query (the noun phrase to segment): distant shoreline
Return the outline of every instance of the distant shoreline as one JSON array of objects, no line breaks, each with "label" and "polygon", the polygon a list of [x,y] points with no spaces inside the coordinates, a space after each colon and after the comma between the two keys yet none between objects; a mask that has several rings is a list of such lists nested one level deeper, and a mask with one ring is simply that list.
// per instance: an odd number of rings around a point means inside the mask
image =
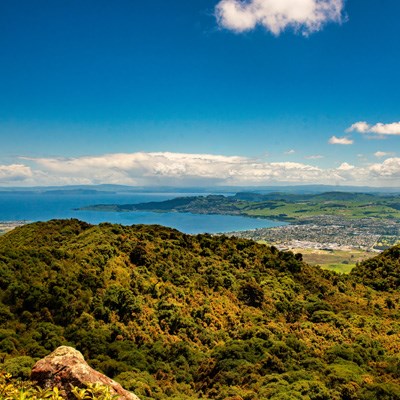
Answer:
[{"label": "distant shoreline", "polygon": [[21,220],[17,220],[13,221],[0,221],[0,235],[8,232],[18,227],[31,223],[33,221]]}]

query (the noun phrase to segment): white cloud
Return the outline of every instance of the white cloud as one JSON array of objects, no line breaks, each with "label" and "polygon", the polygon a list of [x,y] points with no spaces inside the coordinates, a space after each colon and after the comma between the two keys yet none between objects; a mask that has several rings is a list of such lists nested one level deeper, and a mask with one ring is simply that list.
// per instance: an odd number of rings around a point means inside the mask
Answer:
[{"label": "white cloud", "polygon": [[360,121],[351,125],[345,132],[351,132],[355,131],[363,134],[370,133],[382,136],[387,135],[400,135],[400,122],[387,123],[387,124],[382,123],[378,123],[374,125],[371,125],[364,121]]},{"label": "white cloud", "polygon": [[32,173],[31,169],[27,166],[20,164],[14,164],[10,165],[0,165],[0,183],[6,183],[15,182],[27,180],[28,178],[32,177]]},{"label": "white cloud", "polygon": [[361,133],[366,133],[369,131],[370,127],[370,126],[367,122],[363,121],[360,121],[353,124],[347,129],[346,128],[346,132],[351,132],[355,131]]},{"label": "white cloud", "polygon": [[370,172],[373,177],[377,177],[381,179],[390,179],[397,178],[397,187],[399,182],[400,174],[400,158],[394,158],[396,157],[387,159],[380,164],[374,164],[368,167]]},{"label": "white cloud", "polygon": [[320,155],[312,155],[308,156],[305,156],[305,159],[313,160],[320,159],[324,158],[324,156]]},{"label": "white cloud", "polygon": [[353,165],[349,164],[346,162],[342,163],[337,169],[339,171],[349,171],[354,169],[356,167]]},{"label": "white cloud", "polygon": [[291,155],[296,153],[297,152],[293,149],[291,149],[289,150],[284,152],[285,155]]},{"label": "white cloud", "polygon": [[332,21],[341,23],[342,19],[342,12],[344,5],[344,0],[221,0],[216,7],[215,12],[219,25],[227,29],[237,32],[242,32],[254,29],[257,25],[261,25],[275,35],[278,35],[287,28],[291,28],[306,35],[319,30],[327,23]]},{"label": "white cloud", "polygon": [[371,127],[370,130],[373,134],[374,133],[381,135],[400,135],[400,122],[395,122],[393,123],[384,124],[382,123],[378,123]]},{"label": "white cloud", "polygon": [[387,156],[391,156],[395,153],[391,152],[388,152],[378,151],[374,153],[374,156],[379,158]]},{"label": "white cloud", "polygon": [[348,145],[354,144],[352,143],[354,142],[353,140],[346,137],[339,137],[333,136],[329,139],[328,143],[331,144]]}]

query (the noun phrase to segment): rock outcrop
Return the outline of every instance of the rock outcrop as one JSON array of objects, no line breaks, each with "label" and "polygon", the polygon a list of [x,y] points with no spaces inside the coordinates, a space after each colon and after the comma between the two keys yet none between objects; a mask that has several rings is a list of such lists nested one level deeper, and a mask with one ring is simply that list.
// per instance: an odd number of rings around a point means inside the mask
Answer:
[{"label": "rock outcrop", "polygon": [[38,385],[44,388],[58,387],[58,389],[64,393],[67,399],[75,399],[71,393],[71,386],[76,386],[81,388],[85,388],[89,385],[98,383],[109,387],[112,394],[118,395],[120,400],[140,400],[136,395],[124,389],[121,385],[90,367],[86,362],[82,354],[74,348],[65,346],[61,346],[44,358],[38,361],[34,366],[31,373],[31,380],[36,381]]}]

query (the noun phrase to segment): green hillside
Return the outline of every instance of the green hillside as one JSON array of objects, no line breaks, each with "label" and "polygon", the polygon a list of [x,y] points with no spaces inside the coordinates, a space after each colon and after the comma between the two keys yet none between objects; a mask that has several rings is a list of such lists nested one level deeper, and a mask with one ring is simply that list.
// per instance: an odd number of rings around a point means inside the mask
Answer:
[{"label": "green hillside", "polygon": [[361,281],[377,290],[388,291],[399,291],[400,287],[400,244],[385,251],[379,255],[371,259],[365,261],[352,270],[353,276],[360,278]]},{"label": "green hillside", "polygon": [[334,216],[339,216],[348,220],[371,218],[395,220],[400,220],[400,196],[362,193],[336,192],[329,192],[317,194],[309,194],[277,193],[262,194],[249,192],[243,192],[230,196],[216,195],[179,197],[174,199],[156,202],[133,204],[100,204],[82,207],[81,210],[127,212],[142,211],[195,213],[202,214],[219,214],[238,215],[276,219],[285,221],[300,222],[323,215]]},{"label": "green hillside", "polygon": [[359,266],[349,278],[303,264],[301,255],[281,251],[249,240],[205,235],[190,236],[162,226],[124,226],[108,224],[94,226],[75,220],[57,220],[23,226],[0,237],[0,368],[25,378],[35,358],[44,356],[61,344],[71,344],[81,351],[93,367],[116,379],[143,399],[314,399],[400,399],[400,334],[399,291],[362,285],[370,271]]}]

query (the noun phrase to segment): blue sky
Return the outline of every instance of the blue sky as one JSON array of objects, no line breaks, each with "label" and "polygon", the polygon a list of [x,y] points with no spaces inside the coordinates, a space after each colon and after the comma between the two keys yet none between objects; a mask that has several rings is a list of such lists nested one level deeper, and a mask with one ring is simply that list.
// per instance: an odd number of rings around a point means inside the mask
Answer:
[{"label": "blue sky", "polygon": [[158,184],[200,184],[266,185],[280,183],[370,184],[376,186],[400,186],[400,23],[400,2],[391,0],[322,0],[323,9],[318,9],[316,0],[163,0],[143,1],[121,0],[1,0],[0,8],[0,185],[17,185],[91,183]]}]

